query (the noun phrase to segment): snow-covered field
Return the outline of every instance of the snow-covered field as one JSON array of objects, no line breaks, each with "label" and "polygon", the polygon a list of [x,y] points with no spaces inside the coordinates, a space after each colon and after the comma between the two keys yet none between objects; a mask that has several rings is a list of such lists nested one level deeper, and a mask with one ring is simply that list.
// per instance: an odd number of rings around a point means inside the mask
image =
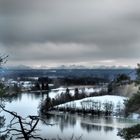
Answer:
[{"label": "snow-covered field", "polygon": [[105,109],[104,106],[106,103],[113,105],[113,111],[114,113],[118,111],[118,109],[123,109],[124,107],[124,100],[128,99],[127,98],[120,96],[108,95],[103,96],[91,97],[90,97],[79,100],[73,101],[63,104],[62,104],[57,107],[62,108],[68,107],[70,108],[83,109],[81,108],[86,107],[86,109],[90,109],[94,107],[93,106],[97,108],[100,107],[101,110],[104,110]]},{"label": "snow-covered field", "polygon": [[[108,89],[105,87],[103,87],[99,86],[101,87],[97,86],[99,87],[95,86],[78,86],[76,87],[68,87],[69,90],[71,95],[73,96],[75,92],[75,88],[78,88],[79,92],[79,94],[82,93],[86,93],[84,94],[88,95],[92,93],[98,93],[103,90],[104,90],[104,91]],[[55,97],[60,95],[61,94],[65,93],[67,88],[63,87],[59,87],[61,88],[54,89],[53,88],[49,94],[50,98],[55,98]]]},{"label": "snow-covered field", "polygon": [[[128,100],[127,99],[126,97],[111,95],[104,95],[106,96],[101,96],[89,97],[79,100],[68,102],[64,104],[62,104],[56,107],[63,108],[68,108],[83,109],[83,108],[87,110],[94,109],[94,110],[98,109],[102,111],[105,110],[106,103],[110,109],[110,110],[112,109],[114,113],[118,112],[118,110],[122,110],[124,107],[124,100]],[[89,95],[91,93],[98,93],[104,89],[102,88],[106,88],[105,87],[89,86],[85,87],[79,86],[81,87],[77,87],[79,91],[79,95],[81,93],[86,93],[84,94]],[[50,93],[49,94],[50,98],[54,98],[66,92],[66,88],[62,87],[56,89],[52,89]],[[73,96],[75,92],[75,87],[68,87],[71,95]]]}]

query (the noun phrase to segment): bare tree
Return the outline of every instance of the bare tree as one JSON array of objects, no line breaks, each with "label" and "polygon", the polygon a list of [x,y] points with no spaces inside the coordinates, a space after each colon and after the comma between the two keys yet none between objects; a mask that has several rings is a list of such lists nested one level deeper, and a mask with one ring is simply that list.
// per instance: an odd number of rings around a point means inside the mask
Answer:
[{"label": "bare tree", "polygon": [[[5,109],[4,106],[0,105],[0,108],[4,111],[12,115],[13,117],[11,121],[10,122],[10,123],[5,130],[0,133],[5,133],[7,134],[11,132],[13,132],[12,134],[13,136],[17,136],[17,139],[22,139],[29,140],[31,138],[43,140],[46,140],[42,138],[38,135],[36,133],[37,130],[36,127],[38,124],[40,120],[44,122],[47,125],[51,125],[51,126],[54,124],[49,124],[47,123],[38,116],[28,116],[27,118],[23,118],[15,112],[10,111]],[[16,125],[19,125],[19,129],[18,130]]]},{"label": "bare tree", "polygon": [[0,53],[0,67],[7,62],[8,55],[1,55]]}]

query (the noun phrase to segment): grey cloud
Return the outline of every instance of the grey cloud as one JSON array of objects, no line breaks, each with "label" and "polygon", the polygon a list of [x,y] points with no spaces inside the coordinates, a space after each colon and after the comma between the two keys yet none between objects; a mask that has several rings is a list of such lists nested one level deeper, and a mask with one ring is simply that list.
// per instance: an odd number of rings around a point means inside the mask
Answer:
[{"label": "grey cloud", "polygon": [[118,47],[117,48],[113,47],[109,49],[102,49],[99,47],[93,44],[88,44],[68,43],[53,43],[49,42],[51,43],[42,43],[36,44],[38,43],[33,44],[29,44],[25,46],[23,45],[17,44],[13,46],[5,47],[1,47],[1,50],[4,50],[10,54],[10,58],[9,56],[10,61],[23,61],[21,60],[28,61],[41,61],[39,62],[46,61],[50,61],[50,60],[56,63],[57,62],[73,62],[88,61],[95,60],[93,61],[108,59],[119,59],[123,58],[124,59],[128,59],[139,58],[139,51],[134,51],[139,49],[139,45],[137,44],[133,50],[128,46],[127,50],[123,47],[122,46]]},{"label": "grey cloud", "polygon": [[[139,10],[140,0],[131,1],[133,0],[96,0],[92,1],[88,0],[60,0],[59,2],[56,0],[27,0],[24,1],[20,0],[0,0],[0,37],[1,47],[4,46],[5,50],[9,53],[11,53],[13,61],[20,60],[20,61],[28,59],[33,60],[41,60],[66,61],[84,61],[101,59],[129,59],[140,58],[139,52],[140,36],[140,8]],[[75,48],[74,50],[72,44],[75,44]],[[53,43],[52,47],[49,43]],[[95,45],[97,50],[95,52]],[[25,58],[23,57],[28,54]],[[27,52],[24,50],[28,50]]]},{"label": "grey cloud", "polygon": [[13,59],[11,60],[21,60],[23,59],[28,61],[29,60],[50,60],[48,59],[55,60],[59,60],[59,61],[75,59],[74,60],[84,57],[88,57],[87,56],[92,53],[93,54],[98,52],[100,50],[95,46],[85,46],[84,44],[68,43],[69,44],[62,43],[58,44],[50,43],[46,43],[44,44],[29,44],[26,46],[19,46],[21,47],[15,46],[9,47],[7,50],[12,54],[11,58]]},{"label": "grey cloud", "polygon": [[[9,13],[4,14],[5,12],[1,15],[6,15],[4,18],[5,22],[1,24],[2,31],[0,35],[1,39],[4,43],[12,43],[19,42],[23,43],[30,42],[45,42],[49,41],[54,42],[97,42],[97,43],[101,42],[105,45],[112,41],[115,45],[118,41],[126,42],[132,40],[133,42],[133,38],[139,37],[136,32],[139,28],[126,20],[125,19],[125,15],[131,14],[130,18],[134,15],[136,11],[131,9],[137,7],[138,1],[136,0],[135,4],[129,0],[124,0],[124,5],[120,0],[111,2],[111,0],[103,1],[88,1],[86,2],[82,0],[77,2],[66,0],[67,1],[60,0],[59,4],[56,0],[52,1],[54,2],[48,1],[42,1],[40,2],[31,0],[23,2],[24,1],[10,0],[13,2],[6,0],[9,4],[7,8],[2,6],[0,8],[9,11]],[[140,12],[137,8],[138,13]],[[132,6],[129,5],[132,4]]]}]

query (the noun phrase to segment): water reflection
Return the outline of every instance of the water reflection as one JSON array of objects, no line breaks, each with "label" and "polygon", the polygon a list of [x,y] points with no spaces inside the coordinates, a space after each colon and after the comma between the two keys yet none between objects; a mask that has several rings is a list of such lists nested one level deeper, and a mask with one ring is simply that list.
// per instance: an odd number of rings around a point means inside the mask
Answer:
[{"label": "water reflection", "polygon": [[101,131],[102,129],[102,127],[98,125],[94,125],[93,123],[93,125],[91,124],[81,123],[81,127],[82,129],[87,131],[88,133],[92,131]]},{"label": "water reflection", "polygon": [[[58,115],[54,114],[46,114],[48,115],[43,115],[42,116],[41,115],[42,119],[47,121],[47,123],[52,124],[54,123],[55,124],[59,125],[59,127],[61,131],[62,133],[63,131],[63,130],[68,128],[69,127],[74,127],[76,124],[76,118],[73,116],[66,114],[67,115],[57,114]],[[43,125],[43,122],[42,123]]]},{"label": "water reflection", "polygon": [[[117,119],[112,117],[108,117],[96,116],[85,114],[87,115],[79,114],[71,114],[59,112],[51,112],[48,114],[39,114],[41,118],[50,124],[55,124],[54,126],[50,127],[51,126],[46,126],[43,121],[39,123],[38,127],[40,131],[39,130],[39,135],[45,138],[53,138],[57,136],[58,135],[61,137],[65,136],[65,137],[69,136],[69,137],[73,134],[78,137],[82,134],[83,136],[83,140],[86,139],[91,140],[96,139],[100,140],[105,139],[112,140],[112,136],[115,140],[120,140],[120,137],[117,136],[118,128],[123,128],[127,126],[129,126],[133,124],[134,123],[129,121],[131,120],[121,119]],[[41,101],[46,98],[46,97],[48,93],[37,92],[35,93],[20,93],[16,95],[6,103],[6,108],[9,110],[17,112],[20,116],[26,117],[30,114],[31,115],[38,115],[38,111],[37,111],[40,101]],[[8,122],[12,119],[6,113],[5,118],[6,116],[6,122]]]},{"label": "water reflection", "polygon": [[3,97],[3,98],[6,102],[10,102],[11,103],[13,101],[17,102],[15,101],[21,101],[22,97],[22,94],[20,93],[16,93],[18,94],[12,94],[8,96]]},{"label": "water reflection", "polygon": [[[63,130],[68,128],[71,127],[75,127],[77,123],[80,123],[80,127],[85,131],[86,130],[89,134],[92,131],[103,131],[107,133],[108,132],[114,131],[114,128],[112,126],[108,126],[108,124],[112,124],[114,123],[112,117],[105,117],[91,116],[91,115],[89,116],[73,114],[67,114],[67,113],[65,114],[56,112],[54,113],[53,113],[45,115],[42,114],[41,116],[43,120],[45,120],[49,123],[57,123],[57,124],[63,133]],[[43,122],[42,123],[43,125]]]},{"label": "water reflection", "polygon": [[109,126],[104,126],[103,128],[106,133],[114,130],[114,128]]},{"label": "water reflection", "polygon": [[[30,93],[32,97],[33,100],[43,99],[42,100],[46,98],[46,97],[49,93],[49,91],[41,92],[42,91],[38,92]],[[30,96],[29,93],[28,95]]]},{"label": "water reflection", "polygon": [[8,102],[13,102],[22,101],[24,94],[29,100],[29,98],[34,101],[35,100],[41,99],[39,100],[43,99],[47,98],[46,97],[49,93],[49,91],[44,91],[46,92],[37,91],[39,92],[35,92],[23,93],[16,93],[9,96],[4,97],[4,99]]}]

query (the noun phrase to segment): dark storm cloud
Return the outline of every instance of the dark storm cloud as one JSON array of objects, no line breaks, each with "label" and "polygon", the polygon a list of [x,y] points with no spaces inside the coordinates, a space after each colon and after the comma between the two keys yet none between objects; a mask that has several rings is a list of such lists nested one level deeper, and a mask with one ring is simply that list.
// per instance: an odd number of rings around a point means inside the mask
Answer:
[{"label": "dark storm cloud", "polygon": [[[28,61],[29,60],[35,61],[38,60],[47,60],[45,61],[52,59],[50,60],[63,61],[61,60],[65,61],[69,60],[69,59],[73,61],[73,60],[77,61],[85,59],[87,59],[91,56],[88,55],[93,55],[94,53],[99,51],[99,49],[95,46],[86,46],[82,44],[70,43],[61,43],[57,44],[51,43],[47,43],[43,44],[28,44],[30,45],[16,47],[16,51],[15,48],[14,50],[15,46],[9,47],[8,50],[12,56],[11,56],[13,60],[21,60],[23,59]],[[5,51],[7,49],[6,47]],[[4,51],[4,46],[3,49]]]},{"label": "dark storm cloud", "polygon": [[92,0],[94,1],[88,0],[60,0],[59,2],[56,0],[40,0],[42,1],[34,0],[0,0],[0,46],[1,50],[4,50],[12,55],[12,61],[20,60],[24,61],[28,60],[33,61],[37,60],[41,62],[46,60],[50,61],[73,62],[74,60],[78,62],[95,60],[116,59],[136,59],[140,58],[140,54],[138,53],[140,50],[140,7],[139,9],[140,1],[138,0]]}]

